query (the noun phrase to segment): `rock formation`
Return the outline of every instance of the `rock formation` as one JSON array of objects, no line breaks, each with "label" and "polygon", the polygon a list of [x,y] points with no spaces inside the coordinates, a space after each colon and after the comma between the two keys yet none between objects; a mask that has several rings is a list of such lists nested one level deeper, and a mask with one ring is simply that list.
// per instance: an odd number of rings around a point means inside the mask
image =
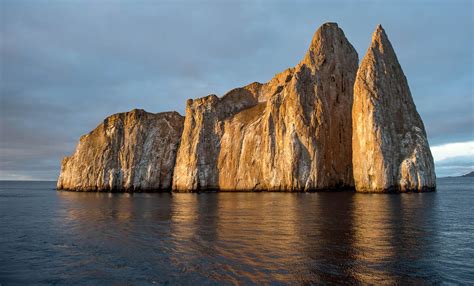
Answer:
[{"label": "rock formation", "polygon": [[354,102],[352,111],[353,123],[353,163],[355,184],[357,191],[377,192],[386,191],[421,191],[433,189],[435,185],[434,165],[423,123],[417,111],[410,92],[407,81],[401,68],[394,51],[382,27],[379,25],[373,35],[371,44],[358,70],[354,90]]},{"label": "rock formation", "polygon": [[288,69],[277,75],[266,84],[254,83],[244,87],[232,90],[221,98],[213,95],[187,102],[184,128],[173,177],[173,189],[179,191],[191,191],[203,189],[238,190],[309,190],[353,187],[351,137],[351,109],[353,98],[353,86],[358,65],[358,57],[355,50],[345,37],[343,32],[336,24],[328,23],[323,25],[316,31],[306,56],[296,67]]},{"label": "rock formation", "polygon": [[57,183],[58,189],[85,191],[91,190],[102,191],[147,191],[163,189],[170,189],[172,180],[172,171],[175,163],[176,153],[181,135],[184,118],[175,112],[170,112],[154,114],[139,110],[134,110],[130,112],[115,114],[105,119],[103,123],[87,135],[82,136],[74,154],[70,157],[65,157],[62,163],[60,176]]},{"label": "rock formation", "polygon": [[264,85],[256,82],[230,91],[221,98],[214,95],[187,101],[185,118],[174,112],[154,114],[139,110],[112,115],[90,133],[82,137],[74,154],[63,159],[57,189],[112,191],[148,191],[172,188],[176,191],[193,191],[215,189],[230,191],[243,190],[294,191],[325,190],[356,187],[357,191],[424,191],[435,187],[434,167],[423,124],[417,112],[404,75],[389,41],[380,25],[374,35],[371,45],[359,69],[357,53],[336,23],[325,23],[316,31],[306,55],[299,64],[280,73]]}]

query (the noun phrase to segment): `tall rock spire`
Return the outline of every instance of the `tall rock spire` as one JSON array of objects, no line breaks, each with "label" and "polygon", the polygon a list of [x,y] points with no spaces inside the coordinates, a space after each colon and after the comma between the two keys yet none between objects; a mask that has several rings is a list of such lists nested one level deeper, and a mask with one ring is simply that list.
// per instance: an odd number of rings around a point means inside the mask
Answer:
[{"label": "tall rock spire", "polygon": [[389,191],[422,191],[436,188],[434,165],[423,123],[417,111],[410,92],[406,78],[398,61],[392,46],[382,26],[378,25],[373,35],[371,44],[358,70],[354,87],[354,101],[352,110],[353,130],[352,144],[353,148],[353,163],[355,184],[358,191],[378,192]]},{"label": "tall rock spire", "polygon": [[358,55],[341,30],[335,23],[325,23],[316,31],[306,55],[297,66],[284,71],[265,84],[254,83],[244,87],[232,90],[221,98],[211,96],[188,101],[183,133],[177,156],[173,179],[173,188],[178,191],[190,191],[202,189],[245,190],[286,190],[293,191],[353,187],[352,155],[351,140],[351,109],[353,97],[353,86],[358,65]]}]

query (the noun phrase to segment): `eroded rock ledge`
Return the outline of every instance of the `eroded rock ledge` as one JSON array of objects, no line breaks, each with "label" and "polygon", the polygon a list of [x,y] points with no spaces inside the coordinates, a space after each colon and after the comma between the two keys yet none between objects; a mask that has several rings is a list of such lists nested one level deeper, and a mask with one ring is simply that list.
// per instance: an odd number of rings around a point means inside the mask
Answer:
[{"label": "eroded rock ledge", "polygon": [[357,53],[336,23],[325,23],[316,31],[306,55],[299,64],[278,74],[266,84],[254,83],[230,91],[221,98],[214,95],[187,101],[185,118],[174,112],[154,114],[139,110],[112,115],[93,131],[82,137],[73,155],[63,160],[57,189],[88,191],[142,191],[167,190],[186,192],[205,190],[242,191],[299,191],[326,190],[356,187],[358,191],[423,191],[435,188],[434,167],[423,124],[416,110],[404,75],[383,29],[379,27],[374,35],[371,45],[359,69]]}]

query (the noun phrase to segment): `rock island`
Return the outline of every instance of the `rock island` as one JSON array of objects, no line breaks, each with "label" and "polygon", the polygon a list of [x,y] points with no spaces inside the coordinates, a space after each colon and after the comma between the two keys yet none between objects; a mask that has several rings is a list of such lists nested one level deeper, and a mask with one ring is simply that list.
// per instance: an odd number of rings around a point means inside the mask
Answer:
[{"label": "rock island", "polygon": [[93,191],[151,191],[170,190],[184,192],[207,190],[234,191],[308,191],[354,189],[361,192],[422,192],[436,189],[434,165],[423,123],[416,109],[404,74],[386,34],[380,25],[375,29],[370,46],[359,66],[357,53],[336,23],[325,23],[315,33],[305,57],[295,66],[277,74],[267,83],[256,82],[230,91],[222,97],[214,95],[187,100],[185,117],[175,112],[153,114],[140,110],[112,115],[89,134],[82,136],[73,156],[63,158],[57,186],[58,190]]}]

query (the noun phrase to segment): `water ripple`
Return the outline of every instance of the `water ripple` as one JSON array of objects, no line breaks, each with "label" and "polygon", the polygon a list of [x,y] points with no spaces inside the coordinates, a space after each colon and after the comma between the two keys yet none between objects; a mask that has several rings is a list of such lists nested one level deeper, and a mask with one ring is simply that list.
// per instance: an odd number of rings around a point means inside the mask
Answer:
[{"label": "water ripple", "polygon": [[0,283],[39,284],[216,284],[313,284],[322,282],[340,284],[428,284],[448,283],[467,284],[474,282],[473,263],[474,217],[470,207],[474,204],[473,180],[446,179],[438,181],[439,189],[437,193],[393,195],[357,194],[348,192],[299,194],[287,193],[120,194],[53,192],[54,185],[27,183],[12,185],[1,184],[0,204]]}]

